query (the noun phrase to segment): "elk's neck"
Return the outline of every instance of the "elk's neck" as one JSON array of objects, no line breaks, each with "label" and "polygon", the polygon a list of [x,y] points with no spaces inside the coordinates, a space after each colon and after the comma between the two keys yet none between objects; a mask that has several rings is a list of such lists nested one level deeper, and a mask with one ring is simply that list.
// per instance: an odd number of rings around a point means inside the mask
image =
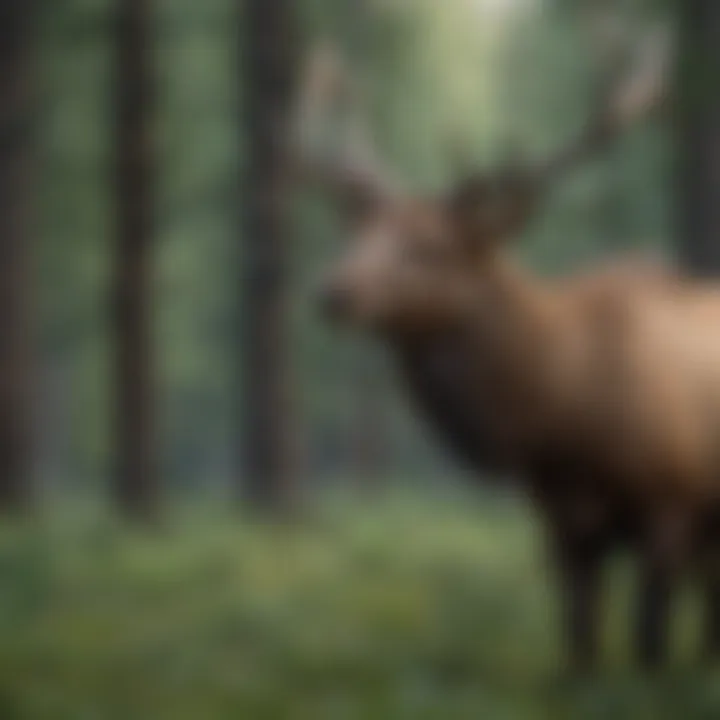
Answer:
[{"label": "elk's neck", "polygon": [[476,301],[468,306],[455,324],[424,338],[404,339],[398,346],[402,367],[411,391],[420,410],[447,441],[477,469],[495,470],[505,466],[522,464],[522,457],[543,430],[552,391],[549,385],[550,370],[556,350],[552,297],[542,282],[524,273],[520,267],[508,259],[501,259],[492,277],[479,281]]},{"label": "elk's neck", "polygon": [[496,261],[493,273],[479,282],[475,306],[469,307],[459,326],[459,334],[464,336],[471,346],[473,357],[482,356],[495,374],[497,380],[517,390],[540,392],[546,367],[557,350],[557,313],[551,290],[541,279],[526,271],[511,258],[503,257]]}]

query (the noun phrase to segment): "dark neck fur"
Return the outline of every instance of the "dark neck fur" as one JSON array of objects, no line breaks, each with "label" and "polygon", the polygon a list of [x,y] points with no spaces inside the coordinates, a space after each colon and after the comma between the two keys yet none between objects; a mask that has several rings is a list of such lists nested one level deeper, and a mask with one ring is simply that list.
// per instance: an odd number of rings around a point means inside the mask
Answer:
[{"label": "dark neck fur", "polygon": [[519,407],[534,390],[531,379],[525,371],[527,357],[522,357],[522,368],[516,365],[520,350],[515,344],[519,337],[526,343],[534,324],[535,304],[531,286],[527,290],[513,270],[507,274],[499,273],[492,284],[485,284],[476,308],[468,308],[467,315],[452,326],[421,336],[397,338],[391,341],[415,407],[452,452],[476,471],[491,472],[517,469],[523,462],[523,449],[515,422],[519,416],[513,412],[513,407]]}]

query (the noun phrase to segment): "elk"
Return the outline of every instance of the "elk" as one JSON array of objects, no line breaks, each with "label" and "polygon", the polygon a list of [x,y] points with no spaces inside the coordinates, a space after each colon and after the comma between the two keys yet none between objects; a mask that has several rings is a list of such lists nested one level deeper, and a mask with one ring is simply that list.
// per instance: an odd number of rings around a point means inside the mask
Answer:
[{"label": "elk", "polygon": [[[629,549],[637,556],[640,579],[634,646],[639,663],[653,667],[666,659],[672,594],[684,572],[697,569],[707,601],[706,652],[720,656],[720,565],[717,561],[720,521],[720,334],[712,331],[720,321],[720,287],[655,264],[623,259],[604,268],[547,279],[524,267],[512,249],[554,185],[565,173],[594,155],[632,125],[664,105],[667,45],[650,42],[610,74],[584,132],[572,143],[534,165],[506,167],[470,175],[439,197],[416,197],[399,189],[370,153],[349,149],[320,156],[316,147],[301,144],[300,163],[352,212],[353,234],[342,255],[327,272],[319,297],[324,314],[332,321],[356,328],[384,343],[395,358],[413,404],[453,452],[478,472],[510,470],[518,474],[542,516],[561,582],[570,668],[584,670],[596,663],[603,563],[616,547]],[[326,62],[313,65],[299,116],[306,127],[323,88],[342,86],[330,71]]]}]

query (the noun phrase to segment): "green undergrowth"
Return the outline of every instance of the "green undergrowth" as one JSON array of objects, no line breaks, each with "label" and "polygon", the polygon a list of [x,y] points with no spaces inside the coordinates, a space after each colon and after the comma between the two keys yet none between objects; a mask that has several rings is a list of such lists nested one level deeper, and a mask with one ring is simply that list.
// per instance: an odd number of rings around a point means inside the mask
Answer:
[{"label": "green undergrowth", "polygon": [[133,531],[79,510],[55,512],[40,525],[0,528],[0,719],[5,720],[255,720],[452,719],[619,718],[720,718],[720,676],[693,666],[691,649],[695,623],[692,598],[683,604],[673,668],[652,679],[633,672],[627,650],[628,573],[619,567],[613,574],[602,670],[596,678],[572,683],[561,671],[555,599],[538,534],[527,512],[508,501],[446,502],[401,499],[362,506],[336,505],[294,524],[259,524],[209,510],[179,511],[154,532]]}]

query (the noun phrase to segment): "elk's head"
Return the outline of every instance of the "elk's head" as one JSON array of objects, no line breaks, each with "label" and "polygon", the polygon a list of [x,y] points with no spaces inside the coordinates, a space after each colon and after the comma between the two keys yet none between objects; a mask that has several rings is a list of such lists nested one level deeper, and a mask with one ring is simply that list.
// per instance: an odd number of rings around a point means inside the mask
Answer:
[{"label": "elk's head", "polygon": [[488,176],[469,179],[443,197],[419,197],[392,195],[367,198],[355,220],[346,245],[323,279],[320,294],[323,311],[332,319],[380,332],[415,333],[445,327],[469,308],[481,287],[483,276],[492,271],[503,242],[515,236],[531,215],[536,199],[533,187],[523,179],[507,176]]},{"label": "elk's head", "polygon": [[[462,315],[482,293],[484,281],[489,280],[501,262],[505,244],[518,236],[529,222],[553,180],[611,140],[620,130],[659,105],[664,95],[664,49],[656,42],[633,63],[633,73],[613,74],[612,82],[607,83],[593,117],[577,140],[547,160],[528,167],[510,166],[467,178],[442,196],[417,197],[403,193],[380,167],[363,132],[355,124],[350,142],[338,153],[326,155],[321,163],[316,156],[310,164],[315,178],[320,177],[345,209],[351,228],[350,237],[323,280],[320,295],[323,310],[332,319],[381,333],[429,332],[446,326]],[[347,102],[350,96],[346,75],[339,73],[326,54],[315,61],[309,89],[304,90],[303,128],[314,125],[307,120],[324,105],[319,99],[329,95]]]}]

